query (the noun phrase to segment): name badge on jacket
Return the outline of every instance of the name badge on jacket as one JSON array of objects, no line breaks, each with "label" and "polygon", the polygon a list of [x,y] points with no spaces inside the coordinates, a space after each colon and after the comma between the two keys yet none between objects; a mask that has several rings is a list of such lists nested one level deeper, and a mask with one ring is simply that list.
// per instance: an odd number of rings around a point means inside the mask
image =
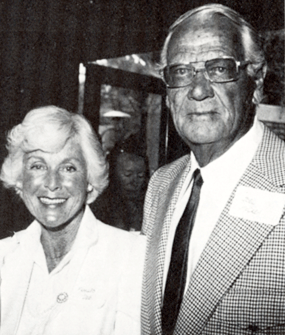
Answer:
[{"label": "name badge on jacket", "polygon": [[283,209],[285,204],[285,194],[266,191],[243,186],[239,186],[237,189],[236,194],[230,209],[229,214],[233,216],[248,220],[255,221],[266,224],[271,225],[276,225],[278,224],[283,213]]}]

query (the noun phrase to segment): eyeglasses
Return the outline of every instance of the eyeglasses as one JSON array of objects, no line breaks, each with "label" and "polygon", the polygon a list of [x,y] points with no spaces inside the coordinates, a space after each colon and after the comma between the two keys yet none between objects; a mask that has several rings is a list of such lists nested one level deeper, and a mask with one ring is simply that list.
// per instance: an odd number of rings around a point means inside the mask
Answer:
[{"label": "eyeglasses", "polygon": [[205,78],[211,82],[218,83],[224,83],[234,81],[239,78],[240,68],[243,68],[251,62],[247,61],[237,61],[232,57],[223,57],[209,60],[205,62],[194,62],[187,64],[180,64],[168,66],[161,70],[161,74],[168,88],[177,88],[184,87],[190,85],[193,79],[198,72],[203,72]]}]

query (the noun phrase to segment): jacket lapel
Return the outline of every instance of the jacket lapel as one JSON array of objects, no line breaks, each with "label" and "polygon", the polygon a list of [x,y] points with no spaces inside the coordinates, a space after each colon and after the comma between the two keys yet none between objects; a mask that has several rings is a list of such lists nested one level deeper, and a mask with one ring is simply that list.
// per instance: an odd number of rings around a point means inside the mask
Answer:
[{"label": "jacket lapel", "polygon": [[[233,192],[202,254],[194,272],[190,280],[187,292],[183,302],[177,323],[175,334],[200,334],[221,298],[232,285],[268,235],[274,229],[274,225],[268,225],[235,217],[229,216],[229,210],[234,198],[237,187]],[[267,165],[261,155],[264,150],[264,141],[261,148],[241,179],[238,185],[257,188],[273,192],[280,192],[280,184],[276,187],[276,182],[278,178],[280,183],[280,172],[273,182],[269,179],[263,167]],[[274,171],[278,168],[275,165]]]},{"label": "jacket lapel", "polygon": [[150,241],[148,243],[149,247],[146,259],[146,277],[145,286],[147,301],[151,332],[157,334],[161,334],[161,316],[162,294],[162,289],[164,266],[165,254],[169,229],[171,221],[181,188],[186,177],[190,170],[189,157],[186,162],[179,171],[179,173],[172,179],[171,184],[160,196],[159,207],[152,209],[156,212],[155,219]]}]

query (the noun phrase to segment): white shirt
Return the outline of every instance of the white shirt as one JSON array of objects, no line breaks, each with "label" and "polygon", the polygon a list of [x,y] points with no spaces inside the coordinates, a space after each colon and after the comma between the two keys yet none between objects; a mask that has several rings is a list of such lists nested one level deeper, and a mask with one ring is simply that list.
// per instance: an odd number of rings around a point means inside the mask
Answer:
[{"label": "white shirt", "polygon": [[[203,180],[203,185],[201,189],[200,198],[195,221],[190,240],[188,259],[187,278],[187,284],[194,270],[212,232],[232,192],[243,174],[253,158],[262,138],[264,127],[262,123],[255,118],[254,124],[250,130],[227,151],[221,156],[202,168],[200,168],[192,152],[191,155],[191,168],[182,187],[173,216],[168,238],[164,269],[163,292],[164,292],[171,255],[173,242],[176,229],[190,196],[193,182],[192,177],[194,171],[199,167]],[[185,291],[188,289],[186,284]]]},{"label": "white shirt", "polygon": [[[18,333],[22,335],[36,335],[45,333],[45,328],[49,322],[52,314],[60,314],[60,309],[65,305],[65,301],[58,303],[58,299],[67,300],[77,277],[75,272],[74,266],[78,267],[78,262],[75,262],[72,256],[79,251],[77,242],[72,249],[62,260],[54,270],[49,273],[42,245],[40,242],[41,230],[40,225],[33,223],[30,230],[30,243],[24,246],[27,252],[33,260],[33,267],[31,275]],[[85,248],[86,252],[91,244],[83,233],[81,228],[81,238],[86,245]],[[85,260],[81,252],[81,263]]]}]

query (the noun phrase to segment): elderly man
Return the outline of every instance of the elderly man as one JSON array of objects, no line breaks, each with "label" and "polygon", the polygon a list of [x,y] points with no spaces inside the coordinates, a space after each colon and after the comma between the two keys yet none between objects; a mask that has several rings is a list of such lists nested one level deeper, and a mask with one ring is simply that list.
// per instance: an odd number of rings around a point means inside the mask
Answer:
[{"label": "elderly man", "polygon": [[191,149],[191,153],[158,170],[151,179],[146,197],[143,231],[148,237],[148,243],[144,276],[142,319],[143,334],[192,334],[249,334],[253,332],[268,334],[285,334],[285,219],[284,215],[285,195],[285,144],[255,118],[255,108],[262,98],[263,83],[266,72],[266,64],[258,36],[249,24],[242,19],[238,13],[222,5],[213,4],[203,6],[187,12],[172,25],[161,55],[163,78],[167,87],[167,101],[178,133]]}]

